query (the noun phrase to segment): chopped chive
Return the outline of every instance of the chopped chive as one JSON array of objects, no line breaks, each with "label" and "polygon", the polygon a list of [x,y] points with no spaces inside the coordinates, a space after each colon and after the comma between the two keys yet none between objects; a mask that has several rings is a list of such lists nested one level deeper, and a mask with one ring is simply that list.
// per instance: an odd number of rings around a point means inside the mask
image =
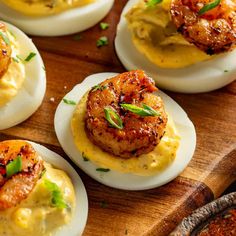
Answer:
[{"label": "chopped chive", "polygon": [[123,124],[122,120],[115,110],[111,107],[109,106],[104,108],[105,117],[106,119],[113,128],[122,129],[123,129]]},{"label": "chopped chive", "polygon": [[100,203],[101,208],[107,208],[108,207],[108,203],[104,200],[103,199]]},{"label": "chopped chive", "polygon": [[100,28],[103,30],[105,30],[109,28],[109,24],[105,22],[101,22],[100,24]]},{"label": "chopped chive", "polygon": [[19,55],[15,55],[17,56],[15,57],[21,61],[23,61],[23,60]]},{"label": "chopped chive", "polygon": [[220,4],[221,0],[216,0],[214,1],[209,3],[205,5],[199,10],[198,14],[201,15],[202,15],[208,11],[211,10],[216,7]]},{"label": "chopped chive", "polygon": [[228,70],[224,70],[225,73],[230,71],[228,71]]},{"label": "chopped chive", "polygon": [[162,2],[164,0],[146,0],[145,3],[146,1],[146,6],[149,7],[153,7]]},{"label": "chopped chive", "polygon": [[124,104],[120,104],[123,109],[124,107],[124,109],[129,111],[135,114],[142,116],[159,116],[160,114],[155,110],[151,107],[145,104],[141,105],[144,107],[139,107],[135,105],[131,104],[127,104],[123,103]]},{"label": "chopped chive", "polygon": [[76,105],[77,103],[75,101],[64,98],[63,97],[63,102],[69,105]]},{"label": "chopped chive", "polygon": [[96,45],[98,46],[96,47],[101,47],[107,45],[108,45],[108,38],[105,36],[100,37],[97,41]]},{"label": "chopped chive", "polygon": [[0,35],[6,44],[6,45],[10,45],[10,41],[6,34],[5,34],[2,32],[0,32]]},{"label": "chopped chive", "polygon": [[21,156],[17,156],[17,158],[16,158],[12,161],[6,165],[6,177],[9,178],[15,174],[16,174],[22,170],[22,158]]},{"label": "chopped chive", "polygon": [[29,62],[30,60],[36,56],[36,53],[32,52],[30,52],[28,56],[24,59],[25,62]]},{"label": "chopped chive", "polygon": [[74,36],[73,39],[77,41],[81,40],[82,39],[82,35],[80,34],[78,34]]},{"label": "chopped chive", "polygon": [[92,89],[93,92],[98,90],[102,91],[106,89],[108,86],[106,85],[101,85],[100,84],[93,86]]},{"label": "chopped chive", "polygon": [[19,63],[19,62],[18,58],[14,57],[12,57],[12,60],[17,63]]},{"label": "chopped chive", "polygon": [[111,170],[107,168],[97,168],[96,171],[103,172],[109,172]]}]

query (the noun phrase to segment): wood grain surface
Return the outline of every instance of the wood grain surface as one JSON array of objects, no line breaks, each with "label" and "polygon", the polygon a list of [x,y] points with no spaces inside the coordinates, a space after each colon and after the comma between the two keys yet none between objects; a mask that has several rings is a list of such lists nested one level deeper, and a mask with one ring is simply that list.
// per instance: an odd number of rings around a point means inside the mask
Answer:
[{"label": "wood grain surface", "polygon": [[[208,93],[189,95],[166,92],[183,107],[196,127],[197,137],[197,147],[193,159],[181,175],[170,183],[156,189],[145,191],[122,191],[103,186],[86,175],[77,167],[73,165],[80,175],[87,190],[89,201],[89,215],[87,224],[84,234],[85,236],[156,235],[168,235],[184,217],[191,213],[191,211],[219,196],[236,178],[236,81],[222,89]],[[40,51],[45,64],[47,75],[47,91],[42,105],[36,113],[26,121],[15,127],[0,132],[0,140],[17,138],[31,140],[42,144],[57,152],[70,161],[61,148],[56,137],[53,126],[53,120],[56,107],[63,96],[88,75],[100,72],[121,72],[125,71],[116,56],[113,43],[117,25],[121,11],[127,0],[116,0],[113,9],[104,20],[110,24],[109,30],[101,31],[98,25],[86,31],[81,33],[81,40],[75,40],[74,35],[63,37],[32,37],[33,41]],[[100,48],[96,48],[96,40],[102,36],[108,36],[110,45]]]}]

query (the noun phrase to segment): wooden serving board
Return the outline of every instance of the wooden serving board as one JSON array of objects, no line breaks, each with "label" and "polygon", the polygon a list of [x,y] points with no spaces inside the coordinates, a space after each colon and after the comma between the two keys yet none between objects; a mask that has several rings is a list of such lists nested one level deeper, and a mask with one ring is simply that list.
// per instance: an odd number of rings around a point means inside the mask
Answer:
[{"label": "wooden serving board", "polygon": [[[183,173],[177,178],[164,186],[152,190],[135,192],[118,190],[103,186],[86,175],[77,167],[73,165],[81,177],[87,190],[89,201],[89,216],[84,236],[123,235],[168,235],[183,218],[199,207],[219,196],[236,178],[236,81],[222,89],[208,93],[193,95],[181,94],[166,92],[183,107],[195,125],[197,134],[197,147],[193,159]],[[15,127],[0,132],[0,140],[11,139],[28,139],[43,144],[69,160],[58,143],[54,130],[53,121],[55,110],[59,102],[66,93],[72,89],[74,85],[80,82],[88,75],[100,72],[121,72],[125,71],[116,56],[113,43],[119,17],[126,0],[116,0],[113,9],[104,21],[110,24],[109,30],[101,31],[98,25],[85,32],[81,33],[81,40],[75,40],[73,36],[47,38],[43,37],[33,37],[33,41],[39,49],[45,63],[47,75],[47,91],[42,106],[30,119]],[[109,45],[98,49],[95,41],[102,36],[109,36]]]}]

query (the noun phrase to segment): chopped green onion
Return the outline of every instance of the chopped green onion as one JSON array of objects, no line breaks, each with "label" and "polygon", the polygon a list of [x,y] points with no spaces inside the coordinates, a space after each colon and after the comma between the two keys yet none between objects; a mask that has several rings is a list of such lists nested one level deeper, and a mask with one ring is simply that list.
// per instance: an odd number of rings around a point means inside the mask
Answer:
[{"label": "chopped green onion", "polygon": [[82,39],[82,35],[80,34],[78,34],[74,36],[73,39],[77,41],[81,40]]},{"label": "chopped green onion", "polygon": [[45,187],[50,191],[51,195],[51,202],[52,206],[60,209],[68,208],[68,203],[67,205],[64,199],[63,200],[63,195],[60,189],[57,184],[52,182],[49,180],[45,179],[44,182]]},{"label": "chopped green onion", "polygon": [[146,1],[146,6],[149,7],[153,7],[162,2],[164,0],[146,0],[145,3]]},{"label": "chopped green onion", "polygon": [[109,24],[104,22],[101,22],[100,24],[100,28],[103,30],[105,30],[109,28]]},{"label": "chopped green onion", "polygon": [[105,36],[100,37],[97,41],[96,45],[98,46],[96,47],[101,47],[107,45],[108,45],[108,38]]},{"label": "chopped green onion", "polygon": [[96,171],[103,172],[109,172],[111,170],[107,168],[97,168]]},{"label": "chopped green onion", "polygon": [[106,85],[98,85],[100,84],[93,86],[92,89],[93,92],[98,90],[102,91],[106,89],[108,86]]},{"label": "chopped green onion", "polygon": [[17,63],[19,63],[19,59],[15,57],[12,57],[12,60]]},{"label": "chopped green onion", "polygon": [[119,129],[123,129],[123,123],[121,118],[120,117],[112,107],[106,107],[104,108],[105,116],[106,119],[112,127]]},{"label": "chopped green onion", "polygon": [[230,72],[228,70],[224,70],[225,73]]},{"label": "chopped green onion", "polygon": [[22,170],[22,158],[21,156],[17,156],[17,158],[16,158],[12,161],[6,165],[6,177],[9,178],[15,174],[16,174]]},{"label": "chopped green onion", "polygon": [[120,104],[123,109],[124,107],[124,109],[141,116],[159,116],[160,114],[155,110],[151,107],[145,104],[141,105],[143,106],[143,108],[132,104]]},{"label": "chopped green onion", "polygon": [[2,32],[0,32],[0,35],[6,44],[6,45],[10,45],[10,41],[8,37]]},{"label": "chopped green onion", "polygon": [[102,208],[107,208],[108,207],[108,203],[104,200],[100,202],[101,209]]},{"label": "chopped green onion", "polygon": [[86,162],[90,161],[89,160],[85,155],[86,154],[82,153],[83,160]]},{"label": "chopped green onion", "polygon": [[32,58],[36,56],[36,53],[32,52],[30,52],[30,54],[26,57],[24,61],[27,62],[29,62]]},{"label": "chopped green onion", "polygon": [[201,15],[202,15],[208,11],[211,10],[216,7],[220,4],[221,0],[216,0],[212,2],[205,5],[199,10],[198,14]]},{"label": "chopped green onion", "polygon": [[63,98],[63,102],[69,105],[76,105],[77,103],[75,101],[66,99],[67,98]]}]

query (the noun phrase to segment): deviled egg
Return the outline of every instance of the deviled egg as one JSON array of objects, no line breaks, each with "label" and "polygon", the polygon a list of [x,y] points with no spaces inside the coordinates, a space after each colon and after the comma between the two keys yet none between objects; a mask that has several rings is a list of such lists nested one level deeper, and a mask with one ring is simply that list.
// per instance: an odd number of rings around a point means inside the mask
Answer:
[{"label": "deviled egg", "polygon": [[38,0],[34,1],[20,0],[9,0],[11,1],[0,0],[0,6],[1,10],[0,15],[1,18],[14,24],[20,28],[25,32],[32,35],[49,36],[67,35],[85,30],[97,24],[101,19],[105,17],[110,10],[115,0]]},{"label": "deviled egg", "polygon": [[21,31],[8,23],[0,22],[0,51],[1,49],[0,77],[0,130],[14,126],[25,120],[35,112],[42,102],[46,88],[46,78],[44,64],[38,51],[31,40]]},{"label": "deviled egg", "polygon": [[121,61],[127,69],[141,68],[148,72],[156,81],[160,87],[175,91],[189,93],[203,92],[213,90],[221,87],[233,81],[236,67],[234,62],[236,58],[236,51],[234,50],[236,42],[236,30],[233,22],[235,18],[235,4],[227,4],[224,0],[220,5],[213,7],[206,1],[189,1],[188,3],[180,0],[165,0],[161,1],[143,0],[130,0],[125,7],[122,14],[117,29],[117,36],[115,41],[116,51]]},{"label": "deviled egg", "polygon": [[87,218],[88,205],[86,192],[82,182],[77,174],[73,169],[63,158],[40,145],[22,140],[9,140],[0,142],[0,180],[0,235],[12,235],[19,236],[28,235],[43,236],[54,235],[61,236],[67,234],[74,236],[82,234]]},{"label": "deviled egg", "polygon": [[184,111],[170,98],[156,88],[152,79],[146,75],[143,71],[138,70],[127,72],[122,74],[108,73],[95,74],[86,78],[81,84],[76,85],[72,91],[67,94],[59,105],[56,112],[54,121],[56,134],[63,149],[76,164],[89,175],[98,181],[106,185],[116,188],[130,190],[140,190],[154,188],[170,181],[178,175],[186,166],[192,157],[195,147],[196,140],[194,127]]}]

